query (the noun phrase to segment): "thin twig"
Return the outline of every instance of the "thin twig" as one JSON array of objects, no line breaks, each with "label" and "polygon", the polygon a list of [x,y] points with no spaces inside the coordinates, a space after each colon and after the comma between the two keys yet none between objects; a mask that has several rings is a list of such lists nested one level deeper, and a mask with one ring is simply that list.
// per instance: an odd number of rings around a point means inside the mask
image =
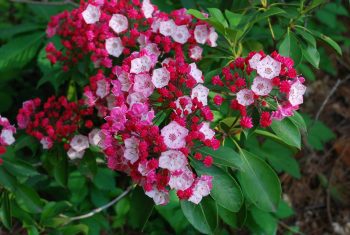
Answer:
[{"label": "thin twig", "polygon": [[58,1],[54,2],[42,1],[26,0],[11,0],[12,2],[21,3],[31,4],[44,5],[67,5],[69,4],[76,7],[79,7],[79,4],[76,3],[71,0],[68,0],[57,2]]},{"label": "thin twig", "polygon": [[73,221],[79,220],[91,217],[100,212],[112,206],[128,194],[135,186],[133,185],[131,186],[129,186],[124,192],[114,199],[108,203],[100,207],[93,210],[88,213],[78,216],[73,217],[69,217],[65,215],[61,214],[60,216],[68,219],[69,220],[65,223],[67,224]]},{"label": "thin twig", "polygon": [[335,92],[342,83],[349,79],[350,79],[350,75],[348,75],[345,79],[341,80],[343,79],[338,79],[335,84],[332,88],[331,91],[330,91],[325,99],[322,104],[316,115],[315,120],[316,121],[318,120],[321,114],[324,109],[330,98]]}]

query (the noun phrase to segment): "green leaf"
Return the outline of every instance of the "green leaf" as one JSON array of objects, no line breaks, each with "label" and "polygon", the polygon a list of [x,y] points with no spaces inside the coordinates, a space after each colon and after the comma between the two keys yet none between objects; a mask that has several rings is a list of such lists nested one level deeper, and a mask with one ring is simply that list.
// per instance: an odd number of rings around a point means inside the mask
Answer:
[{"label": "green leaf", "polygon": [[342,55],[342,50],[340,46],[339,46],[337,42],[334,41],[334,40],[327,36],[317,31],[310,30],[310,31],[312,34],[325,42],[330,46],[340,55]]},{"label": "green leaf", "polygon": [[324,0],[313,0],[309,6],[308,6],[304,9],[303,14],[304,14],[309,11],[317,7],[323,3],[327,2]]},{"label": "green leaf", "polygon": [[213,148],[203,147],[198,149],[198,152],[202,153],[204,156],[208,155],[213,157],[214,163],[216,165],[221,166],[225,166],[235,168],[240,168],[241,164],[242,164],[239,156],[233,149],[229,147],[221,146],[219,149],[215,150],[211,149]]},{"label": "green leaf", "polygon": [[170,199],[168,204],[166,205],[157,206],[155,207],[159,214],[165,218],[165,219],[171,226],[176,232],[178,234],[179,234],[186,229],[189,225],[189,224],[182,211],[180,205],[179,200],[175,192],[174,191],[170,191],[169,195]]},{"label": "green leaf", "polygon": [[203,163],[198,161],[193,160],[191,163],[196,171],[200,175],[209,175],[213,177],[212,183],[213,185],[211,192],[211,195],[217,204],[233,212],[237,212],[241,208],[243,201],[243,195],[239,186],[235,179],[219,167],[214,166],[208,167],[210,168],[205,167]]},{"label": "green leaf", "polygon": [[294,213],[294,212],[292,208],[283,200],[281,200],[279,204],[278,210],[276,211],[275,215],[277,218],[282,219],[290,217],[295,214]]},{"label": "green leaf", "polygon": [[59,227],[59,231],[61,231],[63,235],[73,235],[88,234],[89,230],[89,227],[87,225],[83,224],[78,224],[76,225],[71,225],[60,228]]},{"label": "green leaf", "polygon": [[0,164],[0,185],[1,185],[8,190],[12,192],[14,192],[16,189],[18,183],[16,178],[9,173],[7,171],[4,166],[1,166]]},{"label": "green leaf", "polygon": [[16,186],[15,197],[17,202],[20,207],[24,210],[30,213],[40,213],[42,210],[42,203],[39,196],[35,190],[25,185],[18,185]]},{"label": "green leaf", "polygon": [[35,169],[34,167],[26,162],[19,159],[9,158],[5,158],[7,159],[4,159],[3,165],[7,170],[7,171],[12,173],[12,174],[17,176],[28,177],[40,175]]},{"label": "green leaf", "polygon": [[300,169],[297,161],[294,159],[293,154],[294,154],[291,150],[280,144],[274,142],[270,140],[266,140],[263,144],[260,149],[257,149],[257,151],[253,151],[257,154],[261,154],[272,166],[276,171],[281,172],[279,171],[284,171],[296,178],[300,178],[301,176]]},{"label": "green leaf", "polygon": [[195,17],[196,18],[200,19],[201,20],[207,20],[207,19],[203,14],[203,13],[197,10],[193,9],[189,9],[188,11],[187,9],[187,14],[189,14]]},{"label": "green leaf", "polygon": [[0,216],[2,222],[5,227],[10,230],[12,227],[12,217],[10,196],[8,191],[4,191],[2,197],[2,203],[1,207]]},{"label": "green leaf", "polygon": [[53,169],[53,173],[56,180],[61,186],[65,187],[67,186],[68,178],[68,158],[62,152],[58,152],[53,156],[50,157],[55,158],[54,160]]},{"label": "green leaf", "polygon": [[46,225],[46,226],[50,226],[50,224],[52,224],[52,218],[63,212],[70,207],[71,207],[71,204],[69,202],[65,201],[60,201],[58,202],[48,202],[44,207],[40,217],[40,223]]},{"label": "green leaf", "polygon": [[104,168],[98,168],[97,174],[95,176],[93,180],[94,185],[98,188],[102,190],[109,190],[115,187],[115,176],[114,172],[108,169]]},{"label": "green leaf", "polygon": [[27,231],[28,235],[39,235],[39,232],[35,226],[31,225],[32,226],[26,226]]},{"label": "green leaf", "polygon": [[234,28],[238,26],[243,17],[243,15],[231,12],[232,11],[226,10],[225,11],[225,15],[228,20],[229,23],[231,28]]},{"label": "green leaf", "polygon": [[299,64],[297,68],[300,73],[303,74],[304,77],[309,80],[314,81],[316,80],[316,77],[314,73],[310,67],[305,64]]},{"label": "green leaf", "polygon": [[283,14],[287,13],[282,9],[277,7],[271,7],[269,8],[264,12],[259,15],[258,16],[254,21],[254,22],[258,22],[271,16],[279,14]]},{"label": "green leaf", "polygon": [[308,115],[303,115],[307,124],[310,126],[308,132],[307,140],[311,147],[317,150],[323,150],[325,144],[336,137],[332,130],[328,128],[325,124],[320,121],[315,121],[311,119]]},{"label": "green leaf", "polygon": [[294,111],[293,116],[287,118],[292,122],[292,123],[300,129],[305,132],[307,132],[307,126],[305,121],[303,117],[304,116],[302,116],[296,111]]},{"label": "green leaf", "polygon": [[0,113],[6,112],[7,111],[12,107],[13,103],[13,99],[10,92],[8,91],[0,91],[0,101],[1,99],[0,106]]},{"label": "green leaf", "polygon": [[33,59],[37,53],[42,41],[41,39],[44,37],[44,33],[35,33],[32,34],[16,38],[4,45],[0,49],[0,71],[10,68],[21,68]]},{"label": "green leaf", "polygon": [[203,201],[197,205],[188,201],[181,201],[181,207],[184,214],[187,219],[193,226],[195,228],[200,232],[206,234],[213,234],[218,224],[218,209],[216,204],[210,197],[206,197],[201,200]]},{"label": "green leaf", "polygon": [[278,206],[281,194],[281,186],[278,177],[268,164],[251,153],[245,150],[241,150],[240,154],[244,163],[242,171],[239,171],[239,180],[243,190],[252,203],[262,210],[267,211],[276,211]]},{"label": "green leaf", "polygon": [[5,40],[7,40],[19,34],[21,34],[35,31],[39,29],[40,28],[39,25],[31,23],[23,23],[16,25],[9,25],[5,27],[0,27],[0,39]]},{"label": "green leaf", "polygon": [[272,123],[271,127],[278,137],[279,137],[288,145],[296,147],[300,149],[301,145],[301,135],[299,130],[298,127],[293,124],[289,119],[286,118],[280,121],[274,120]]},{"label": "green leaf", "polygon": [[238,217],[236,213],[230,211],[225,208],[218,205],[218,209],[219,217],[227,224],[234,228],[237,228],[238,226],[237,222],[238,218],[236,217]]},{"label": "green leaf", "polygon": [[303,54],[306,60],[316,68],[319,68],[320,59],[320,55],[316,47],[314,47],[308,46],[307,48],[303,47],[302,52],[303,50]]},{"label": "green leaf", "polygon": [[278,225],[277,221],[270,213],[262,211],[255,207],[251,207],[253,208],[250,208],[250,214],[254,220],[257,225],[267,234],[276,234],[277,230],[277,225]]},{"label": "green leaf", "polygon": [[315,48],[316,48],[316,40],[312,34],[307,31],[303,30],[299,28],[295,28],[296,33],[302,36],[303,39],[311,46]]},{"label": "green leaf", "polygon": [[223,14],[219,9],[215,8],[208,8],[209,13],[210,17],[213,17],[215,19],[226,28],[228,27],[228,24]]},{"label": "green leaf", "polygon": [[152,213],[154,207],[154,203],[152,199],[145,195],[145,194],[142,188],[138,187],[133,190],[131,198],[131,205],[128,217],[128,222],[131,226],[133,228],[137,228],[142,231]]},{"label": "green leaf", "polygon": [[288,30],[288,31],[285,37],[281,43],[279,47],[279,51],[281,55],[285,56],[290,57],[294,60],[296,66],[297,65],[300,63],[302,56],[301,45],[299,45],[299,43],[297,39],[292,32]]}]

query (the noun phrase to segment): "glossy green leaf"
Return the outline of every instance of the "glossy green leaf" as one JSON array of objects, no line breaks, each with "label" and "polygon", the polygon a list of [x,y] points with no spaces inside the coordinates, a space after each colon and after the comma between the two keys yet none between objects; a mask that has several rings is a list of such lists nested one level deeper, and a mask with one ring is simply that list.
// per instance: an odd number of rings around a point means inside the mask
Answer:
[{"label": "glossy green leaf", "polygon": [[291,122],[301,130],[305,132],[307,132],[307,126],[305,121],[303,117],[303,116],[300,115],[299,112],[295,111],[294,112],[293,116],[287,118],[291,121]]},{"label": "glossy green leaf", "polygon": [[209,13],[210,17],[213,17],[215,19],[226,28],[228,27],[228,25],[227,21],[224,16],[222,12],[219,9],[215,8],[208,8]]},{"label": "glossy green leaf", "polygon": [[48,202],[44,207],[40,217],[40,223],[47,225],[50,225],[51,223],[51,219],[59,214],[63,212],[71,206],[72,205],[68,202],[66,201],[60,201],[58,202]]},{"label": "glossy green leaf", "polygon": [[0,185],[1,185],[8,190],[12,192],[14,192],[16,189],[18,183],[16,178],[9,173],[8,172],[5,168],[5,167],[0,165]]},{"label": "glossy green leaf", "polygon": [[4,159],[3,165],[7,170],[7,171],[12,173],[12,174],[17,176],[28,177],[40,175],[31,164],[28,164],[27,162],[17,159],[9,158],[5,158],[7,159]]},{"label": "glossy green leaf", "polygon": [[200,232],[204,234],[213,234],[218,224],[218,209],[216,204],[210,197],[206,197],[197,205],[188,201],[181,201],[181,207],[184,214],[187,219],[193,226],[195,228]]},{"label": "glossy green leaf", "polygon": [[294,33],[288,30],[288,31],[285,37],[281,43],[279,47],[279,51],[281,55],[289,57],[291,57],[294,61],[297,66],[300,62],[302,58],[302,53],[301,46],[294,34]]},{"label": "glossy green leaf", "polygon": [[210,193],[216,203],[230,211],[235,212],[239,211],[242,205],[243,201],[243,195],[241,191],[240,187],[234,178],[230,176],[230,175],[220,168],[215,166],[205,167],[203,163],[198,161],[193,160],[191,163],[194,168],[199,175],[209,175],[213,177],[212,183],[213,187]]},{"label": "glossy green leaf", "polygon": [[64,187],[67,186],[68,178],[68,157],[63,154],[62,154],[57,153],[50,157],[55,158],[53,166],[53,173],[56,180],[60,185]]},{"label": "glossy green leaf", "polygon": [[281,200],[279,204],[278,208],[275,214],[276,217],[280,219],[282,219],[290,217],[295,214],[294,213],[294,212],[292,208],[283,200]]},{"label": "glossy green leaf", "polygon": [[79,224],[75,225],[70,225],[60,228],[59,231],[62,232],[63,235],[77,235],[84,234],[84,235],[88,234],[89,230],[89,227],[87,225],[83,224]]},{"label": "glossy green leaf", "polygon": [[342,50],[338,43],[336,42],[331,38],[317,31],[311,31],[314,35],[325,42],[330,46],[340,55],[342,55]]},{"label": "glossy green leaf", "polygon": [[115,177],[114,172],[109,170],[110,169],[102,168],[98,168],[97,174],[95,176],[93,180],[94,185],[98,188],[104,190],[109,190],[115,187]]},{"label": "glossy green leaf", "polygon": [[296,33],[300,35],[309,45],[315,48],[316,48],[316,40],[312,34],[307,31],[303,30],[299,28],[295,28]]},{"label": "glossy green leaf", "polygon": [[41,201],[39,196],[35,190],[25,185],[17,185],[16,187],[16,191],[14,192],[16,200],[19,206],[24,210],[30,213],[39,213],[42,211],[42,207],[43,203]]},{"label": "glossy green leaf", "polygon": [[131,198],[131,205],[128,217],[128,223],[132,226],[130,227],[136,228],[142,231],[143,230],[151,215],[154,207],[154,203],[152,199],[150,197],[146,196],[142,188],[138,187],[137,187],[133,190]]},{"label": "glossy green leaf", "polygon": [[184,231],[189,225],[189,224],[183,213],[181,209],[179,200],[174,190],[169,193],[169,202],[167,205],[163,205],[157,206],[155,207],[159,214],[165,218],[165,219],[171,226],[176,232],[178,234],[179,234]]},{"label": "glossy green leaf", "polygon": [[275,172],[271,168],[271,167],[262,160],[255,156],[251,153],[245,150],[241,150],[240,154],[244,162],[242,166],[243,167],[242,171],[239,171],[239,180],[243,190],[252,203],[262,210],[267,211],[276,211],[280,200],[281,194],[281,186],[278,178]]},{"label": "glossy green leaf", "polygon": [[0,49],[0,70],[11,68],[20,68],[24,66],[34,58],[42,42],[44,35],[43,33],[34,33],[32,34],[16,38],[4,45]]},{"label": "glossy green leaf", "polygon": [[202,153],[204,157],[208,155],[213,157],[214,163],[216,165],[221,166],[225,166],[235,168],[240,168],[241,162],[239,155],[233,149],[229,147],[221,146],[219,149],[215,150],[211,148],[206,147],[198,148],[198,152]]},{"label": "glossy green leaf", "polygon": [[228,21],[231,28],[234,28],[239,25],[239,24],[243,17],[243,15],[231,12],[232,11],[226,10],[225,11],[225,15]]},{"label": "glossy green leaf", "polygon": [[301,145],[301,135],[299,130],[298,127],[293,124],[289,119],[286,118],[280,121],[276,120],[275,119],[272,123],[271,127],[278,137],[279,137],[288,145],[296,147],[300,149]]},{"label": "glossy green leaf", "polygon": [[316,68],[320,67],[319,66],[320,60],[320,55],[317,49],[317,48],[309,46],[307,48],[303,47],[302,52],[303,50],[303,54],[306,60]]},{"label": "glossy green leaf", "polygon": [[4,191],[2,195],[2,199],[0,215],[1,221],[3,224],[7,229],[11,229],[12,227],[12,216],[10,196],[8,191]]},{"label": "glossy green leaf", "polygon": [[267,234],[276,234],[277,230],[277,224],[278,226],[277,219],[273,217],[270,213],[257,209],[259,208],[253,207],[251,207],[249,212],[252,217],[257,225]]}]

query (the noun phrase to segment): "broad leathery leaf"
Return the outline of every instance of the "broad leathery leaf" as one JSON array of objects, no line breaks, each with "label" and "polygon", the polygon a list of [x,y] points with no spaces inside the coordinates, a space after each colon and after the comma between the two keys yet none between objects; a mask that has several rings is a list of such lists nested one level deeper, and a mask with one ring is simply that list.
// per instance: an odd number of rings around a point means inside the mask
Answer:
[{"label": "broad leathery leaf", "polygon": [[251,207],[249,212],[256,224],[267,234],[276,234],[277,230],[277,224],[278,226],[277,219],[273,217],[270,213],[263,211],[255,207]]},{"label": "broad leathery leaf", "polygon": [[213,177],[212,184],[213,186],[210,195],[212,196],[216,203],[230,211],[235,212],[239,211],[243,203],[243,195],[239,185],[236,180],[223,170],[221,168],[214,166],[209,167],[205,167],[203,163],[199,161],[193,160],[191,164],[199,175],[209,175]]},{"label": "broad leathery leaf", "polygon": [[231,12],[232,11],[226,10],[225,11],[225,15],[228,21],[231,28],[234,28],[238,26],[243,17],[243,15]]},{"label": "broad leathery leaf", "polygon": [[278,207],[277,211],[274,213],[277,218],[282,219],[290,217],[295,214],[294,213],[294,212],[292,208],[283,200],[281,200]]},{"label": "broad leathery leaf", "polygon": [[307,126],[305,121],[303,117],[304,116],[302,116],[296,111],[294,111],[293,116],[287,118],[292,122],[293,122],[295,126],[296,126],[300,129],[305,132],[307,132]]},{"label": "broad leathery leaf", "polygon": [[284,56],[291,57],[294,61],[295,65],[298,65],[300,62],[302,58],[302,53],[301,46],[294,34],[294,33],[288,30],[288,31],[284,39],[281,44],[280,43],[279,50],[280,54]]},{"label": "broad leathery leaf", "polygon": [[0,28],[0,39],[5,40],[7,40],[19,34],[21,34],[35,31],[41,28],[40,27],[38,24],[28,23],[20,23],[22,24],[14,25],[8,25],[1,27]]},{"label": "broad leathery leaf", "polygon": [[19,206],[24,210],[30,213],[40,213],[42,210],[42,206],[43,204],[39,196],[35,190],[25,185],[17,185],[16,187],[16,191],[14,192],[16,200]]},{"label": "broad leathery leaf", "polygon": [[303,54],[306,60],[316,68],[319,68],[320,59],[320,55],[316,47],[309,46],[305,47],[305,46],[302,48]]},{"label": "broad leathery leaf", "polygon": [[187,219],[193,226],[195,228],[200,232],[206,234],[213,234],[218,225],[218,209],[216,203],[208,196],[203,198],[201,202],[197,205],[191,202],[187,201],[181,201],[181,207],[184,214]]},{"label": "broad leathery leaf", "polygon": [[275,134],[279,137],[287,144],[291,146],[296,147],[300,149],[301,145],[301,135],[299,130],[297,126],[288,119],[286,118],[280,121],[276,120],[272,121],[271,127]]},{"label": "broad leathery leaf", "polygon": [[317,150],[323,150],[325,143],[335,138],[336,136],[330,128],[326,126],[323,122],[319,121],[315,121],[310,118],[310,116],[303,114],[303,116],[308,126],[309,126],[307,140],[309,145],[313,148]]},{"label": "broad leathery leaf", "polygon": [[154,203],[152,199],[146,195],[141,187],[138,187],[133,190],[131,198],[132,203],[131,204],[130,210],[128,216],[128,223],[132,228],[136,228],[142,231],[152,213],[154,207]]},{"label": "broad leathery leaf", "polygon": [[328,44],[330,46],[340,55],[342,55],[342,50],[338,43],[334,41],[334,40],[327,36],[317,31],[312,30],[311,33]]},{"label": "broad leathery leaf", "polygon": [[302,63],[298,65],[297,70],[299,73],[303,74],[304,77],[309,80],[314,81],[316,80],[316,77],[314,73],[310,67],[308,65],[304,64],[302,64]]},{"label": "broad leathery leaf", "polygon": [[313,9],[326,2],[326,0],[313,0],[310,4],[310,5],[306,7],[303,11],[303,15],[304,14],[309,11]]},{"label": "broad leathery leaf", "polygon": [[187,9],[187,14],[189,14],[201,20],[206,20],[209,19],[205,17],[202,12],[199,11],[194,9],[189,9],[188,11]]},{"label": "broad leathery leaf", "polygon": [[283,14],[286,13],[283,9],[276,7],[271,7],[269,8],[264,12],[259,15],[258,16],[254,21],[256,21],[253,23],[258,22],[271,16],[279,14]]},{"label": "broad leathery leaf", "polygon": [[176,194],[174,190],[171,190],[169,194],[169,198],[170,198],[169,202],[167,205],[163,205],[157,206],[155,207],[159,214],[165,218],[165,219],[171,226],[176,232],[178,234],[179,234],[185,230],[189,225],[189,223],[185,217],[182,211],[180,206],[179,199]]},{"label": "broad leathery leaf", "polygon": [[7,159],[4,159],[3,165],[7,170],[7,171],[12,173],[12,174],[17,176],[28,177],[40,175],[40,173],[36,171],[36,169],[30,164],[29,164],[25,161],[23,161],[19,159],[9,158],[5,158]]},{"label": "broad leathery leaf", "polygon": [[18,183],[17,179],[13,176],[6,170],[4,166],[0,166],[0,185],[10,191],[13,192],[15,191]]},{"label": "broad leathery leaf", "polygon": [[83,224],[79,224],[75,225],[71,225],[60,228],[59,229],[60,232],[64,235],[84,235],[88,234],[89,230],[89,227],[87,225]]},{"label": "broad leathery leaf", "polygon": [[299,28],[295,28],[295,32],[301,36],[310,46],[315,47],[316,47],[316,40],[314,36],[310,33],[306,31]]},{"label": "broad leathery leaf", "polygon": [[66,187],[67,186],[68,178],[68,157],[61,151],[57,151],[57,152],[53,154],[52,158],[53,174],[56,180],[62,187]]},{"label": "broad leathery leaf", "polygon": [[10,196],[8,191],[4,191],[2,195],[2,201],[0,215],[1,221],[6,228],[10,230],[12,227],[12,222],[11,201]]},{"label": "broad leathery leaf", "polygon": [[35,33],[28,35],[19,37],[12,40],[7,43],[0,48],[0,71],[11,68],[21,68],[31,61],[37,53],[42,43],[42,38],[44,37],[44,33]]},{"label": "broad leathery leaf", "polygon": [[252,203],[262,210],[267,211],[276,211],[280,200],[281,194],[281,186],[278,178],[276,174],[273,170],[268,164],[251,153],[243,149],[239,152],[244,162],[242,171],[239,171],[239,180],[243,190]]},{"label": "broad leathery leaf", "polygon": [[228,25],[227,21],[224,16],[222,12],[220,12],[222,11],[216,8],[208,8],[208,10],[211,18],[212,16],[215,19],[226,28],[228,27]]},{"label": "broad leathery leaf", "polygon": [[239,154],[235,152],[232,148],[223,146],[222,145],[219,149],[215,150],[211,149],[213,148],[203,147],[198,149],[198,152],[202,153],[204,156],[208,155],[212,156],[215,165],[222,166],[224,166],[234,168],[240,168],[240,167],[242,163],[240,159]]},{"label": "broad leathery leaf", "polygon": [[40,221],[41,224],[46,224],[46,222],[67,209],[72,206],[69,202],[65,201],[61,201],[57,202],[49,202],[45,205],[41,214]]},{"label": "broad leathery leaf", "polygon": [[271,140],[266,140],[262,145],[262,146],[251,149],[251,151],[265,158],[277,172],[285,171],[291,175],[296,178],[300,178],[301,177],[300,170],[298,163],[293,156],[294,152],[284,145],[274,142]]}]

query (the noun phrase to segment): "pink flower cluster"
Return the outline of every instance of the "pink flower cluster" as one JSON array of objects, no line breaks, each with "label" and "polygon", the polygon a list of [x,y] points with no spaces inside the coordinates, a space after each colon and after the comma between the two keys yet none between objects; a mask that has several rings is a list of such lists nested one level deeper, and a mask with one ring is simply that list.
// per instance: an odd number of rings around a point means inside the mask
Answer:
[{"label": "pink flower cluster", "polygon": [[[306,90],[306,86],[302,84],[306,80],[302,77],[297,75],[296,70],[293,68],[294,62],[291,58],[282,56],[275,52],[270,55],[266,55],[262,52],[252,52],[245,58],[238,58],[227,66],[222,69],[222,78],[218,75],[212,78],[212,84],[221,89],[226,93],[231,101],[231,108],[239,111],[241,116],[240,125],[244,128],[252,128],[254,125],[252,115],[254,110],[257,110],[259,114],[259,123],[261,127],[267,127],[271,125],[273,119],[277,120],[281,120],[286,117],[293,116],[296,109],[298,111],[299,105],[303,103],[303,96]],[[223,103],[223,97],[217,94],[212,101],[219,106]]]},{"label": "pink flower cluster", "polygon": [[[203,85],[204,79],[202,72],[197,66],[195,62],[201,59],[203,49],[198,45],[203,44],[216,47],[217,33],[207,23],[195,20],[183,9],[174,11],[169,14],[160,11],[148,1],[130,0],[112,1],[97,0],[86,3],[82,2],[80,8],[54,16],[49,24],[47,34],[51,36],[58,34],[62,39],[63,50],[58,50],[51,42],[46,49],[48,58],[52,63],[63,62],[63,69],[67,70],[85,56],[89,56],[97,71],[90,79],[89,85],[84,88],[85,104],[97,110],[97,115],[106,122],[89,134],[90,141],[101,148],[106,156],[109,168],[127,173],[133,180],[144,188],[146,194],[154,200],[156,204],[167,204],[169,190],[175,190],[180,199],[184,199],[198,204],[204,196],[208,195],[212,187],[212,177],[207,175],[197,176],[189,165],[188,157],[195,152],[195,147],[207,146],[217,150],[221,143],[215,138],[215,132],[210,128],[210,123],[213,119],[213,114],[208,105],[209,89]],[[70,142],[70,149],[79,156],[90,145],[86,136],[75,136]],[[210,156],[203,157],[199,154],[195,154],[195,158],[209,167],[213,161]]]},{"label": "pink flower cluster", "polygon": [[[10,124],[10,123],[7,118],[3,117],[0,114],[0,155],[6,153],[6,146],[12,145],[15,141],[15,139],[13,135],[16,133],[16,128]],[[0,158],[0,163],[1,165],[2,161]]]},{"label": "pink flower cluster", "polygon": [[32,100],[25,101],[17,116],[17,121],[19,129],[25,129],[26,133],[38,139],[42,145],[44,149],[50,149],[55,144],[63,143],[66,150],[68,150],[68,156],[73,159],[83,155],[82,149],[79,145],[84,144],[84,140],[77,138],[82,135],[74,136],[78,131],[83,128],[90,130],[94,124],[89,118],[93,113],[93,109],[91,108],[84,107],[84,101],[72,102],[67,101],[66,97],[63,96],[58,98],[54,97],[50,97],[41,107],[41,100],[37,98]]}]

